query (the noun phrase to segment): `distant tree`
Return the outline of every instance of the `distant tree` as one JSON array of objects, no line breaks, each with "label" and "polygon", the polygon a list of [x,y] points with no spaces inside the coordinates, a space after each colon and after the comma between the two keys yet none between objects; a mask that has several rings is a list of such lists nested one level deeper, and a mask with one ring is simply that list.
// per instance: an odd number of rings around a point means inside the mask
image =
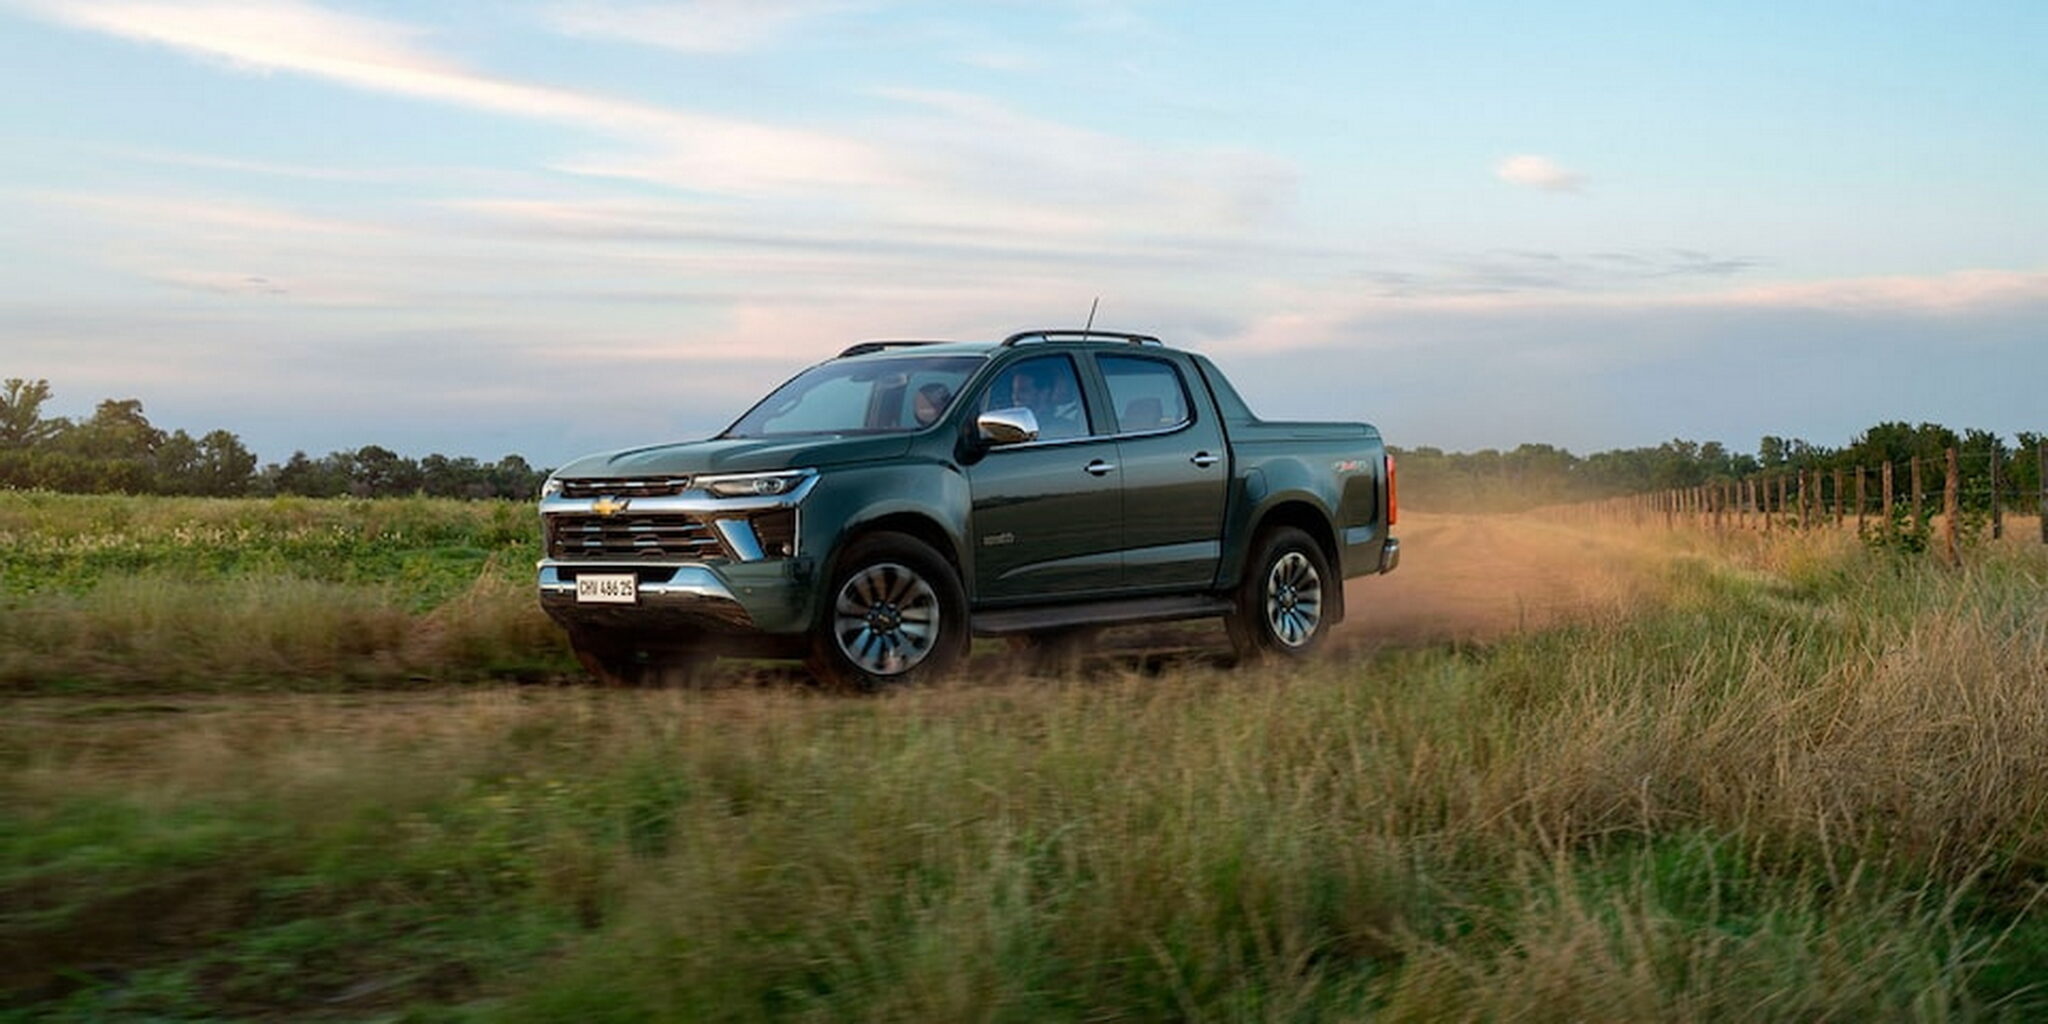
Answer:
[{"label": "distant tree", "polygon": [[51,440],[70,425],[63,419],[44,419],[40,410],[52,394],[47,380],[41,379],[30,382],[22,378],[8,378],[0,386],[0,450],[36,448]]},{"label": "distant tree", "polygon": [[200,452],[198,442],[181,428],[166,437],[156,448],[152,457],[155,473],[156,485],[153,489],[161,493],[189,495],[203,493],[198,471]]},{"label": "distant tree", "polygon": [[344,456],[344,463],[348,468],[349,492],[362,497],[385,497],[412,494],[420,489],[422,476],[417,463],[381,446],[368,445]]},{"label": "distant tree", "polygon": [[91,418],[62,433],[62,447],[72,453],[91,459],[132,461],[146,465],[166,438],[165,433],[150,424],[139,399],[109,400],[100,401]]},{"label": "distant tree", "polygon": [[1912,458],[1935,459],[1942,457],[1947,448],[1958,445],[1959,439],[1953,430],[1931,423],[1912,425],[1896,421],[1889,421],[1875,425],[1857,436],[1843,453],[1846,458],[1860,464],[1903,463]]},{"label": "distant tree", "polygon": [[214,496],[234,496],[246,493],[250,487],[258,459],[235,434],[223,429],[217,429],[209,432],[200,439],[199,471],[203,484],[202,493]]},{"label": "distant tree", "polygon": [[478,496],[471,493],[473,488],[487,488],[481,467],[473,457],[451,458],[435,452],[420,460],[421,491],[430,496],[455,498]]},{"label": "distant tree", "polygon": [[349,478],[332,456],[316,460],[309,458],[304,451],[296,451],[284,464],[271,466],[266,469],[261,489],[274,493],[318,497],[333,497],[347,493],[349,489]]},{"label": "distant tree", "polygon": [[547,471],[533,468],[523,457],[516,454],[508,454],[497,463],[488,468],[486,474],[491,487],[491,496],[521,500],[534,498],[547,475]]},{"label": "distant tree", "polygon": [[2016,436],[2016,445],[2010,474],[2013,490],[2022,495],[2039,494],[2042,482],[2040,472],[2040,453],[2044,445],[2048,443],[2048,436],[2030,431],[2020,431]]}]

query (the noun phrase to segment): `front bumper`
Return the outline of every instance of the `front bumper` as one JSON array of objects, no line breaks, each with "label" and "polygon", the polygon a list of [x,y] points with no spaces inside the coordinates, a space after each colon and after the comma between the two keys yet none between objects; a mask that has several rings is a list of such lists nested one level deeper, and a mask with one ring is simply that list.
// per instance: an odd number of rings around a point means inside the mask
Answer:
[{"label": "front bumper", "polygon": [[[799,549],[799,506],[819,481],[811,472],[786,494],[716,498],[699,486],[671,493],[635,494],[636,481],[572,480],[590,494],[574,497],[553,493],[539,502],[547,558],[538,563],[538,597],[543,610],[564,627],[667,636],[797,634],[808,629],[813,598],[812,559]],[[585,573],[632,574],[637,578],[633,603],[579,602],[575,579]],[[615,483],[618,494],[602,494]]]},{"label": "front bumper", "polygon": [[[743,563],[658,564],[547,559],[537,565],[540,607],[562,626],[625,630],[642,633],[789,634],[805,632],[809,622],[813,587],[808,559],[781,559]],[[637,575],[635,603],[584,603],[577,600],[575,576],[584,573],[630,573]]]}]

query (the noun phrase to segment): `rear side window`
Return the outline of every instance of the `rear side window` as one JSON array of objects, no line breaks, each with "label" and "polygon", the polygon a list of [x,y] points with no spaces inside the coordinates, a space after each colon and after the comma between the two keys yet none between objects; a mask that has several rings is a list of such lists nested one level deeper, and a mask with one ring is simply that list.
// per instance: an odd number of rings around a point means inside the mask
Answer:
[{"label": "rear side window", "polygon": [[1099,367],[1105,376],[1119,432],[1131,433],[1170,429],[1189,422],[1189,404],[1186,390],[1177,367],[1166,361],[1143,357],[1103,355],[1099,357]]}]

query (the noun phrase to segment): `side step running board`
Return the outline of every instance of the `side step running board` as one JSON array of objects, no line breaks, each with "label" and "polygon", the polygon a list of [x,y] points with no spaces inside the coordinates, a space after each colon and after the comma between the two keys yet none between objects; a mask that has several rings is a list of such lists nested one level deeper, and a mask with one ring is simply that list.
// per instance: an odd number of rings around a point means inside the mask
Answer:
[{"label": "side step running board", "polygon": [[971,625],[973,634],[985,636],[1010,634],[1073,626],[1100,625],[1104,626],[1221,616],[1232,610],[1232,601],[1215,595],[1176,595],[1160,597],[1109,600],[1074,604],[980,611],[973,614]]}]

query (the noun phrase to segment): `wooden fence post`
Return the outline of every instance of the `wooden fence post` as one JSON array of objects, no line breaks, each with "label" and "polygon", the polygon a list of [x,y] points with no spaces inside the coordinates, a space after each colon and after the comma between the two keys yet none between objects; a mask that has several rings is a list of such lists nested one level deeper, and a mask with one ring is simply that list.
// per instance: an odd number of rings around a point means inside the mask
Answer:
[{"label": "wooden fence post", "polygon": [[1947,558],[1951,565],[1960,565],[1959,532],[1960,484],[1958,449],[1951,447],[1946,450],[1946,476],[1944,494],[1945,534]]},{"label": "wooden fence post", "polygon": [[2048,440],[2043,440],[2037,447],[2037,454],[2039,470],[2038,480],[2040,488],[2038,505],[2040,536],[2043,544],[2048,544]]},{"label": "wooden fence post", "polygon": [[1856,517],[1857,531],[1860,537],[1864,530],[1867,505],[1866,496],[1866,478],[1867,474],[1865,468],[1859,465],[1856,469]]},{"label": "wooden fence post", "polygon": [[1894,464],[1887,460],[1882,467],[1882,501],[1883,529],[1889,535],[1893,529],[1894,487]]},{"label": "wooden fence post", "polygon": [[1920,529],[1922,508],[1922,496],[1923,488],[1919,457],[1915,456],[1910,459],[1910,483],[1912,490],[1910,507],[1912,518],[1912,528],[1916,532]]},{"label": "wooden fence post", "polygon": [[1834,523],[1837,528],[1842,527],[1844,520],[1843,498],[1844,490],[1844,474],[1842,468],[1836,468],[1833,472],[1834,500]]},{"label": "wooden fence post", "polygon": [[2002,491],[2000,456],[2000,444],[1995,438],[1990,447],[1991,537],[1995,541],[2003,538]]}]

